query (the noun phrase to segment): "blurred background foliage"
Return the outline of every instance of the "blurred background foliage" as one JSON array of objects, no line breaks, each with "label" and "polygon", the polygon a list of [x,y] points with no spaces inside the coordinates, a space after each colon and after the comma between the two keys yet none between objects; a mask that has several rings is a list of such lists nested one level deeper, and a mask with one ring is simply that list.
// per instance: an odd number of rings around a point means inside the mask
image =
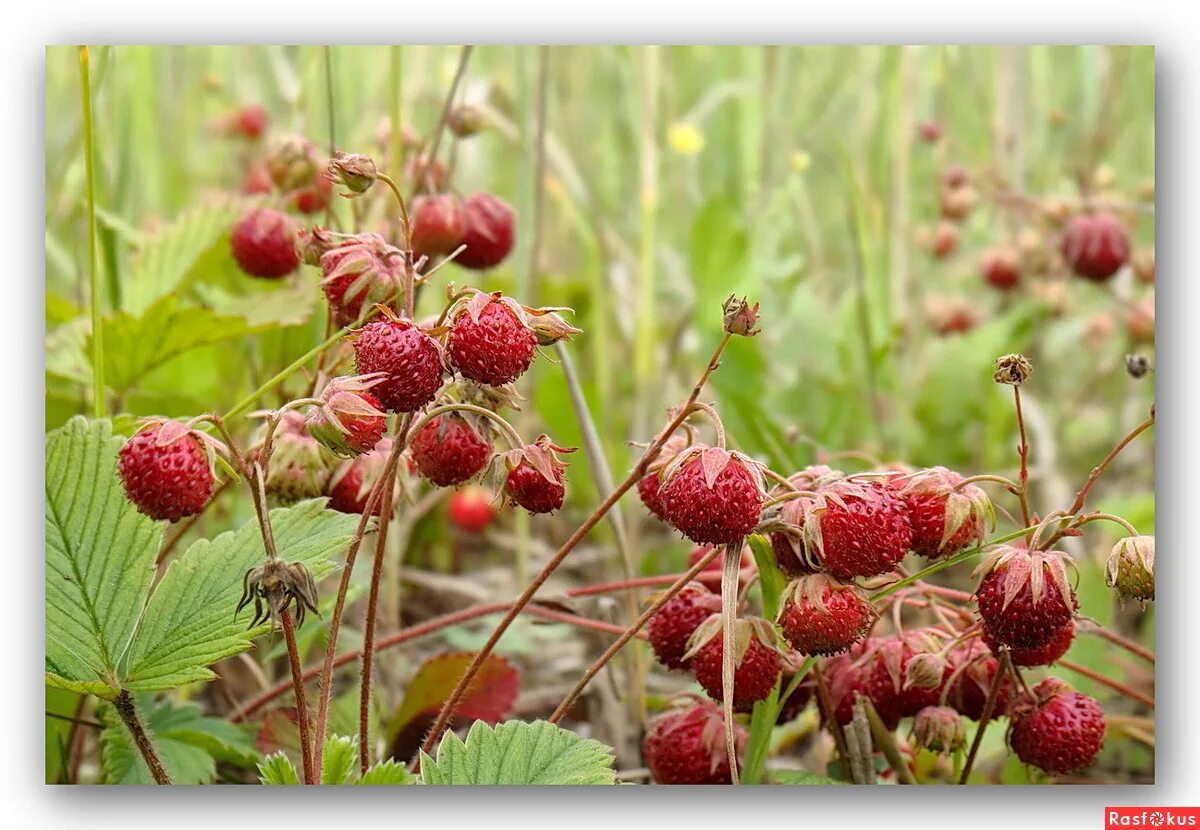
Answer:
[{"label": "blurred background foliage", "polygon": [[[1064,508],[1090,469],[1147,412],[1154,377],[1133,381],[1124,371],[1124,354],[1153,348],[1126,326],[1134,303],[1153,292],[1125,270],[1110,284],[1028,277],[1020,290],[1000,295],[980,278],[979,254],[1029,229],[997,194],[1076,200],[1082,182],[1143,206],[1132,213],[1134,248],[1153,247],[1154,51],[1138,47],[482,47],[474,49],[458,98],[486,111],[492,127],[473,137],[442,143],[458,192],[490,191],[514,205],[518,246],[502,266],[482,275],[450,266],[420,298],[418,316],[437,313],[445,281],[512,293],[527,305],[571,306],[582,333],[569,347],[610,465],[619,479],[671,406],[687,393],[720,335],[720,303],[733,292],[762,303],[761,336],[733,342],[710,386],[734,445],[786,473],[816,460],[821,452],[854,451],[891,461],[1011,475],[1017,467],[1011,393],[991,382],[991,364],[1002,353],[1023,352],[1037,367],[1025,393],[1033,453],[1035,510]],[[396,176],[403,172],[388,133],[389,118],[422,136],[433,132],[459,59],[458,47],[96,47],[91,50],[108,411],[135,416],[223,411],[324,337],[325,316],[314,268],[278,285],[248,279],[229,255],[228,226],[251,199],[238,191],[245,166],[263,148],[216,132],[213,125],[245,103],[267,107],[270,134],[301,132],[323,148],[369,153]],[[46,427],[91,409],[86,212],[77,49],[51,46],[46,62]],[[562,444],[581,445],[580,427],[552,349],[519,384],[528,399],[517,425],[531,437],[544,429]],[[1153,533],[1153,446],[1144,439],[1131,447],[1098,489],[1094,503]],[[951,163],[966,167],[981,196],[950,256],[935,259],[922,241],[938,223],[940,176]],[[661,572],[682,564],[687,548],[648,521],[633,498],[625,502],[640,571]],[[1099,528],[1083,548],[1081,601],[1086,613],[1108,623],[1117,614],[1100,568],[1112,539]],[[573,455],[566,517],[532,522],[534,536],[564,537],[599,498],[587,456]],[[333,199],[333,227],[375,229],[396,212],[386,193],[372,193],[356,216],[348,200]],[[970,332],[940,337],[927,318],[930,301],[948,297],[968,305],[979,319]],[[534,261],[539,103],[545,102],[545,171],[541,229]],[[445,568],[443,533],[435,523],[417,528],[413,540]],[[208,515],[196,531],[210,535],[249,515],[248,503]],[[1088,665],[1104,667],[1103,644],[1083,637],[1072,654]],[[301,373],[262,405],[302,394],[307,380]],[[926,123],[938,126],[938,141],[921,138]],[[1054,229],[1035,226],[1049,249]]]}]

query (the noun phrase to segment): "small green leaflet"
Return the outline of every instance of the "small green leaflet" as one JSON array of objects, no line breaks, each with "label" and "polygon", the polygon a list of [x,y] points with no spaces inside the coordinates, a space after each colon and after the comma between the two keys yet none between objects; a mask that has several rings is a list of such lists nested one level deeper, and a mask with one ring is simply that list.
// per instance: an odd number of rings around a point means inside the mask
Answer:
[{"label": "small green leaflet", "polygon": [[477,720],[470,729],[465,742],[452,732],[447,732],[439,745],[436,761],[424,752],[421,756],[421,774],[423,783],[441,785],[457,784],[480,785],[587,785],[615,783],[612,749],[596,741],[584,738],[545,721],[532,722],[510,721],[493,728]]}]

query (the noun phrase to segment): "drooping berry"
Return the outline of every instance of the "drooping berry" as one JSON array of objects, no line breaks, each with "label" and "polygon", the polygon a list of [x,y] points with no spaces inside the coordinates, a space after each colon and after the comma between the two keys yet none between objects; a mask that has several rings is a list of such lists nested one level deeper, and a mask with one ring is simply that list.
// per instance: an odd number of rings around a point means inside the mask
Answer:
[{"label": "drooping berry", "polygon": [[447,515],[452,524],[468,533],[476,534],[481,532],[495,519],[496,511],[491,493],[483,487],[469,486],[451,493],[447,506]]},{"label": "drooping berry", "polygon": [[[952,653],[952,662],[955,667],[952,684],[947,695],[947,702],[963,715],[973,720],[980,720],[999,667],[999,661],[976,639],[972,639],[964,646]],[[1001,679],[990,718],[994,718],[1007,712],[1012,696],[1012,680],[1007,671]]]},{"label": "drooping berry", "polygon": [[966,728],[962,718],[958,712],[948,707],[940,706],[929,706],[918,711],[914,718],[911,736],[913,743],[918,747],[942,754],[948,754],[963,749],[966,742]]},{"label": "drooping berry", "polygon": [[[673,709],[660,714],[649,723],[643,746],[643,756],[655,782],[666,785],[730,784],[732,780],[726,745],[724,717],[720,705],[705,700],[683,708]],[[734,724],[736,758],[741,762],[748,734],[741,725]]]},{"label": "drooping berry", "polygon": [[[894,701],[894,695],[888,686],[884,691],[889,692],[878,700],[872,694],[868,682],[872,660],[876,658],[881,642],[874,640],[866,640],[852,648],[848,653],[837,655],[824,661],[822,670],[827,683],[832,719],[842,726],[848,725],[853,717],[853,707],[856,699],[861,696],[870,699],[885,725],[892,731],[897,727],[901,718]],[[826,713],[822,711],[822,721],[828,723]]]},{"label": "drooping berry", "polygon": [[374,448],[383,437],[386,427],[386,417],[381,403],[370,390],[384,380],[385,376],[381,374],[333,378],[326,385],[319,397],[321,404],[311,409],[306,420],[309,434],[324,447],[339,457],[349,457],[367,452]]},{"label": "drooping berry", "polygon": [[974,544],[981,543],[994,520],[994,510],[990,500],[981,488],[971,484],[959,487],[964,477],[943,467],[934,467],[893,481],[893,488],[908,506],[912,535],[911,551],[928,558],[939,558],[953,555]]},{"label": "drooping berry", "polygon": [[[815,572],[816,564],[808,560],[801,531],[804,519],[804,507],[786,500],[780,508],[779,517],[785,529],[772,532],[769,536],[778,566],[785,575],[794,578]],[[822,485],[843,477],[843,473],[824,465],[811,465],[787,477],[791,487],[776,486],[770,493],[773,498],[785,497],[789,490],[812,491]]]},{"label": "drooping berry", "polygon": [[[293,409],[283,413],[273,433],[271,454],[264,483],[264,488],[270,502],[277,505],[289,505],[302,500],[322,496],[331,475],[332,461],[323,451],[321,445],[308,431],[305,417]],[[256,443],[261,442],[265,430],[260,432]]]},{"label": "drooping berry", "polygon": [[1006,247],[991,249],[985,252],[980,261],[980,268],[985,282],[992,287],[1002,291],[1009,291],[1018,287],[1021,282],[1020,260],[1017,251]]},{"label": "drooping berry", "polygon": [[940,653],[940,644],[930,629],[881,640],[870,663],[865,684],[869,696],[883,718],[885,712],[894,717],[914,716],[923,707],[938,705],[943,690],[952,673],[952,666]]},{"label": "drooping berry", "polygon": [[1132,599],[1145,603],[1155,599],[1155,536],[1133,536],[1121,539],[1113,548],[1106,566],[1106,584],[1115,589],[1122,602]]},{"label": "drooping berry", "polygon": [[[370,493],[385,468],[387,459],[392,449],[392,439],[384,437],[372,451],[345,461],[334,471],[328,483],[329,508],[345,513],[362,513],[367,509]],[[382,511],[382,499],[372,511],[372,515],[379,516]]]},{"label": "drooping berry", "polygon": [[413,249],[419,254],[427,256],[447,255],[460,245],[466,232],[466,219],[462,205],[456,197],[448,193],[415,198],[411,213]]},{"label": "drooping berry", "polygon": [[638,482],[637,487],[638,493],[644,505],[651,513],[662,521],[666,521],[659,493],[662,482],[660,475],[661,470],[681,451],[687,447],[687,441],[683,436],[675,435],[668,439],[658,453],[647,467],[647,472]]},{"label": "drooping berry", "polygon": [[534,514],[550,513],[561,508],[564,502],[565,492],[563,482],[566,465],[556,456],[557,452],[570,452],[574,450],[555,446],[546,435],[542,435],[532,444],[505,453],[504,460],[509,471],[505,483],[505,493],[513,502]]},{"label": "drooping berry", "polygon": [[975,595],[981,620],[992,636],[999,642],[1014,648],[1035,649],[1046,644],[1070,622],[1078,604],[1066,572],[1066,555],[1056,552],[1037,551],[1032,553],[1024,547],[1002,546],[991,552],[975,571],[984,574]]},{"label": "drooping berry", "polygon": [[810,574],[797,579],[788,585],[780,599],[779,623],[785,638],[802,655],[832,655],[844,652],[865,638],[876,617],[876,612],[869,601],[858,587],[839,582],[823,574]]},{"label": "drooping berry", "polygon": [[745,455],[723,449],[696,445],[681,451],[662,472],[663,482],[658,494],[668,522],[697,545],[717,545],[734,543],[753,531],[759,523],[764,496],[764,487],[759,465]]},{"label": "drooping berry", "polygon": [[122,448],[119,454],[118,471],[127,496],[141,513],[153,519],[173,521],[202,512],[212,497],[214,482],[211,459],[203,435],[176,421],[148,421]]},{"label": "drooping berry", "polygon": [[312,183],[303,186],[287,194],[287,200],[291,208],[301,213],[312,214],[324,210],[328,206],[332,191],[332,182],[322,173],[318,172]]},{"label": "drooping berry", "polygon": [[411,438],[409,448],[414,462],[420,474],[438,486],[454,486],[466,481],[480,472],[491,458],[493,450],[491,444],[481,437],[477,429],[457,412],[436,416],[428,422]]},{"label": "drooping berry", "polygon": [[443,383],[443,365],[441,353],[437,343],[430,335],[409,321],[390,318],[373,320],[355,333],[353,345],[357,370],[363,374],[382,373],[386,378],[372,387],[372,392],[388,411],[399,413],[413,412],[434,400]]},{"label": "drooping berry", "polygon": [[802,497],[786,504],[797,515],[808,559],[819,564],[832,575],[845,581],[858,577],[870,577],[892,571],[911,546],[913,532],[907,506],[887,485],[871,480],[844,479],[833,481],[818,488],[813,497]]},{"label": "drooping berry", "polygon": [[1064,258],[1075,274],[1096,282],[1104,282],[1113,276],[1128,259],[1130,252],[1130,244],[1127,231],[1119,219],[1111,213],[1102,212],[1093,214],[1081,214],[1070,219],[1062,230],[1060,250]]},{"label": "drooping berry", "polygon": [[352,237],[322,254],[319,261],[323,276],[321,287],[334,313],[335,321],[342,326],[349,325],[358,319],[365,308],[378,303],[394,308],[403,290],[404,254],[390,245],[379,234],[365,233]]},{"label": "drooping berry", "polygon": [[272,192],[274,185],[264,164],[260,163],[248,165],[244,172],[241,187],[243,193],[249,195],[267,194]]},{"label": "drooping berry", "polygon": [[[1048,642],[1041,646],[1033,648],[1010,648],[1010,659],[1014,666],[1023,667],[1032,667],[1052,665],[1065,655],[1072,645],[1076,629],[1074,621],[1070,621],[1055,633]],[[990,631],[985,624],[982,628],[982,640],[993,653],[998,653],[1003,644]]]},{"label": "drooping berry", "polygon": [[219,131],[226,134],[233,135],[252,141],[259,139],[265,131],[269,120],[268,113],[262,105],[256,104],[248,104],[238,108],[221,119],[218,126]]},{"label": "drooping berry", "polygon": [[1052,775],[1075,772],[1091,765],[1103,746],[1106,726],[1105,714],[1096,700],[1087,695],[1074,691],[1062,681],[1050,677],[1033,688],[1034,701],[1024,696],[1013,709],[1009,744],[1022,761]]},{"label": "drooping berry", "polygon": [[[782,657],[774,642],[774,631],[769,622],[760,618],[740,618],[735,621],[735,662],[733,707],[736,711],[749,712],[756,702],[765,699],[771,692],[782,671]],[[691,661],[691,669],[698,682],[714,700],[723,701],[723,638],[720,613],[712,614],[693,634],[683,659]]]},{"label": "drooping berry", "polygon": [[505,202],[487,193],[476,193],[466,198],[463,203],[465,230],[460,242],[466,247],[455,261],[462,266],[477,270],[492,268],[504,260],[512,249],[514,241],[514,218],[512,210]]},{"label": "drooping berry", "polygon": [[700,583],[693,582],[688,584],[665,604],[647,623],[647,632],[650,643],[659,661],[668,669],[681,670],[688,668],[690,661],[684,658],[690,638],[697,628],[712,614],[720,609],[721,601],[719,596]]},{"label": "drooping berry", "polygon": [[513,382],[525,372],[531,364],[538,339],[533,330],[525,321],[519,306],[515,308],[510,300],[494,295],[477,294],[461,308],[452,325],[448,340],[448,352],[455,368],[465,377],[480,383],[498,386]]},{"label": "drooping berry", "polygon": [[245,213],[234,226],[231,237],[232,252],[240,268],[248,275],[266,279],[277,279],[293,272],[300,264],[294,248],[299,227],[293,219],[282,212],[268,208],[256,208]]}]

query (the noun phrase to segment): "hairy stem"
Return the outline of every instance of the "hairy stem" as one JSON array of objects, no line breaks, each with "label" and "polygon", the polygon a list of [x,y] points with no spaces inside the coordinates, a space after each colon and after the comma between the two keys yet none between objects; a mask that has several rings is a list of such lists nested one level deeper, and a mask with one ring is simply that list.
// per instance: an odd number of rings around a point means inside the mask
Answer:
[{"label": "hairy stem", "polygon": [[1062,667],[1082,675],[1117,692],[1122,695],[1143,704],[1152,709],[1156,708],[1154,698],[1082,665],[1061,658],[1056,663]]},{"label": "hairy stem", "polygon": [[308,710],[302,669],[300,665],[295,635],[295,625],[290,609],[284,608],[280,615],[280,620],[286,643],[292,684],[296,706],[300,741],[304,784],[317,784],[317,770],[314,766],[313,744],[310,728],[310,714]]},{"label": "hairy stem", "polygon": [[1031,516],[1028,499],[1028,486],[1029,476],[1028,463],[1029,447],[1026,432],[1019,385],[1013,385],[1015,411],[1019,434],[1019,450],[1020,466],[1017,495],[1021,508],[1024,526],[1029,526],[1031,522]]},{"label": "hairy stem", "polygon": [[161,785],[168,785],[172,782],[138,714],[132,694],[126,690],[121,690],[114,702],[114,707],[132,736],[134,744],[145,762],[155,783]]},{"label": "hairy stem", "polygon": [[1008,649],[1003,647],[1000,656],[1000,660],[983,707],[969,752],[958,782],[962,786],[967,783],[981,744],[987,726],[995,710],[1001,685],[1006,674],[1013,669]]},{"label": "hairy stem", "polygon": [[1088,495],[1098,479],[1117,456],[1139,435],[1155,423],[1155,413],[1152,407],[1149,417],[1130,432],[1114,447],[1098,466],[1093,469],[1084,485],[1078,492],[1072,506],[1067,512],[1071,514],[1077,514],[1082,508]]},{"label": "hairy stem", "polygon": [[1092,624],[1080,629],[1100,637],[1153,664],[1156,662],[1154,653],[1137,643],[1130,640],[1111,630],[1097,624]]}]

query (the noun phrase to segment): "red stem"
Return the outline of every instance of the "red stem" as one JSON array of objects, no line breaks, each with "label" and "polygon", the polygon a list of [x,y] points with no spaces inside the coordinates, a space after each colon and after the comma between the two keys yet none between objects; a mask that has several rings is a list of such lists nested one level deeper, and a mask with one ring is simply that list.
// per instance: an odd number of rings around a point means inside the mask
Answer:
[{"label": "red stem", "polygon": [[285,608],[280,615],[280,619],[287,647],[291,674],[291,679],[296,703],[301,749],[304,784],[316,784],[316,776],[313,764],[312,740],[310,732],[309,713],[306,700],[303,675],[299,662],[295,636],[294,621],[290,610]]},{"label": "red stem", "polygon": [[1155,702],[1153,698],[1132,688],[1072,661],[1060,659],[1057,665],[1080,674],[1125,696],[1142,703],[1151,709],[1155,709]]},{"label": "red stem", "polygon": [[1130,443],[1139,435],[1155,423],[1155,414],[1152,407],[1150,417],[1145,421],[1136,427],[1118,443],[1102,461],[1098,466],[1093,469],[1084,485],[1077,494],[1072,507],[1068,510],[1068,514],[1077,514],[1082,508],[1088,494],[1096,482],[1105,470],[1120,453]]}]

